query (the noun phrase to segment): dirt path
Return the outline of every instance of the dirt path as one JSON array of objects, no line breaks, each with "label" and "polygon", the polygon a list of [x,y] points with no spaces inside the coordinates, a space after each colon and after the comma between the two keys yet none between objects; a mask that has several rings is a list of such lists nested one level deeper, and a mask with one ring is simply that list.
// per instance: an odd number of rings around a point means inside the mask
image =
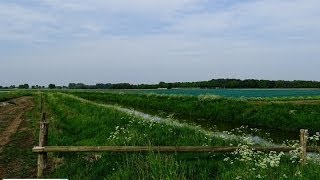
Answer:
[{"label": "dirt path", "polygon": [[[25,129],[27,129],[27,122],[24,116],[26,112],[32,110],[34,103],[32,97],[21,97],[9,101],[4,103],[0,103],[0,160],[3,162],[0,162],[0,179],[6,177],[10,177],[13,171],[21,171],[20,165],[22,160],[19,156],[8,156],[4,150],[8,147],[14,146],[21,147],[27,146],[29,147],[32,142],[33,138],[32,136],[23,136],[18,139],[13,139],[17,133],[21,133]],[[17,148],[15,151],[19,151]]]},{"label": "dirt path", "polygon": [[[4,106],[10,106],[5,108],[3,115],[0,118],[0,122],[2,122],[2,117],[7,116],[9,116],[5,114],[12,116],[6,120],[10,122],[9,127],[8,125],[0,135],[0,153],[1,153],[3,148],[6,144],[10,142],[10,139],[13,134],[15,134],[20,125],[23,120],[23,116],[26,112],[31,110],[34,106],[33,102],[31,97],[20,97],[22,98],[14,99],[12,102],[16,103],[14,104],[8,104]],[[1,111],[0,112],[2,115]],[[10,115],[15,115],[13,116]]]}]

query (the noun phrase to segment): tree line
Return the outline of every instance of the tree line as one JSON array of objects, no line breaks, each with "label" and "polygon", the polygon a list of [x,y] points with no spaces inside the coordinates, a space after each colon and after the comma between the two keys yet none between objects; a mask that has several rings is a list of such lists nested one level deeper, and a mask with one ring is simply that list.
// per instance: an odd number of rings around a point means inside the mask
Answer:
[{"label": "tree line", "polygon": [[248,79],[244,80],[236,79],[213,79],[208,81],[186,82],[177,82],[171,83],[161,82],[157,84],[139,84],[119,83],[115,84],[107,83],[108,84],[99,83],[95,85],[88,85],[81,83],[70,83],[68,87],[70,89],[154,89],[163,88],[167,89],[178,88],[213,88],[217,89],[226,88],[320,88],[320,82],[316,81],[306,81],[298,80],[292,81],[276,80],[278,81],[270,80],[262,80]]},{"label": "tree line", "polygon": [[69,87],[65,86],[57,86],[54,84],[50,84],[47,86],[34,85],[30,86],[30,85],[26,83],[27,84],[22,84],[15,86],[17,85],[5,86],[1,86],[0,84],[0,89],[66,89]]},{"label": "tree line", "polygon": [[119,83],[114,84],[110,83],[98,83],[94,85],[87,85],[83,83],[71,83],[67,86],[57,86],[54,84],[50,84],[46,87],[44,86],[34,85],[30,87],[28,84],[22,84],[17,86],[13,85],[8,87],[4,87],[0,86],[0,89],[46,89],[44,88],[53,89],[155,89],[162,88],[166,89],[179,88],[213,88],[217,89],[228,88],[320,88],[320,82],[316,81],[310,81],[296,80],[292,81],[276,80],[265,80],[247,79],[243,80],[237,79],[213,79],[208,81],[186,82],[172,82],[174,83],[161,82],[157,84],[141,84]]}]

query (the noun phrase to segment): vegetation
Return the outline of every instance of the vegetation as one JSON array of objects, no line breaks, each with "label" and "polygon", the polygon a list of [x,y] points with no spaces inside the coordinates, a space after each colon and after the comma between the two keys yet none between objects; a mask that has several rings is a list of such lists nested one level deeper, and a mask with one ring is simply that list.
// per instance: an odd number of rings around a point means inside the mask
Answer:
[{"label": "vegetation", "polygon": [[[193,96],[206,95],[213,95],[227,97],[246,99],[250,100],[254,98],[256,100],[263,100],[273,98],[288,100],[295,100],[299,98],[303,100],[308,99],[320,99],[320,91],[315,89],[258,89],[188,89],[167,89],[145,90],[120,90],[125,93],[144,94],[148,94],[152,93],[156,94],[179,95],[189,95]],[[108,90],[108,92],[119,92],[119,90]]]},{"label": "vegetation", "polygon": [[[74,89],[154,89],[163,88],[167,89],[178,88],[212,88],[216,89],[233,88],[320,88],[320,82],[316,81],[308,81],[298,80],[292,81],[276,80],[278,81],[270,80],[263,80],[247,79],[243,80],[237,79],[213,79],[208,81],[186,82],[174,82],[172,83],[160,82],[157,84],[141,84],[119,83],[114,84],[110,83],[98,83],[94,85],[87,85],[83,83],[69,83],[68,87],[64,86],[51,86],[55,84],[51,84],[47,87],[50,89],[67,89],[65,88]],[[29,84],[22,84],[17,87],[20,89],[29,89]],[[44,86],[34,85],[30,87],[33,89],[38,89],[45,88]],[[16,87],[13,85],[9,87],[0,86],[0,89],[12,89]]]},{"label": "vegetation", "polygon": [[301,128],[306,128],[312,130],[320,130],[320,103],[318,100],[309,102],[298,101],[295,103],[292,101],[274,101],[270,99],[263,101],[252,101],[245,99],[239,99],[225,98],[214,96],[201,96],[197,97],[191,96],[164,95],[150,94],[137,94],[115,93],[106,93],[92,92],[88,93],[84,92],[71,92],[75,95],[96,102],[110,104],[118,104],[125,107],[134,108],[141,111],[156,114],[173,115],[174,118],[190,120],[196,122],[199,120],[203,122],[204,121],[214,124],[218,122],[228,122],[257,127],[265,127],[276,128],[284,130],[297,130]]},{"label": "vegetation", "polygon": [[123,83],[113,84],[109,83],[103,84],[104,83],[99,83],[95,85],[88,85],[81,83],[70,83],[68,87],[70,89],[151,89],[164,88],[168,89],[175,88],[320,88],[320,82],[314,81],[286,81],[280,80],[276,81],[268,80],[262,80],[248,79],[244,80],[236,79],[213,79],[208,81],[188,82],[177,82],[171,83],[161,82],[158,84],[140,84],[136,85],[136,84]]},{"label": "vegetation", "polygon": [[0,102],[6,101],[11,99],[23,96],[29,96],[33,94],[31,92],[23,91],[18,91],[2,92],[0,90]]},{"label": "vegetation", "polygon": [[6,178],[30,178],[34,177],[36,173],[37,163],[37,155],[31,152],[31,148],[37,144],[38,140],[37,132],[38,126],[38,121],[40,117],[39,111],[40,107],[39,103],[41,98],[34,93],[23,91],[15,91],[7,93],[5,92],[0,92],[0,102],[3,101],[23,96],[33,96],[35,104],[35,107],[31,111],[24,115],[26,120],[22,122],[16,132],[10,139],[10,143],[6,145],[2,150],[0,147],[0,167],[6,167],[5,168],[10,171],[1,174],[1,168],[0,169],[0,178],[4,178],[3,175],[6,175]]},{"label": "vegetation", "polygon": [[[53,93],[47,92],[45,96],[46,108],[50,118],[49,145],[142,145],[146,146],[169,145],[232,146],[242,146],[239,150],[233,153],[227,154],[195,153],[174,153],[170,154],[148,153],[79,153],[72,154],[68,153],[55,153],[49,154],[50,169],[47,176],[53,178],[86,179],[260,179],[315,179],[320,176],[320,167],[319,162],[311,160],[304,166],[299,166],[298,149],[287,154],[271,152],[265,153],[253,151],[250,147],[257,144],[244,134],[239,136],[234,135],[230,132],[225,132],[225,134],[209,131],[196,126],[177,122],[171,118],[165,119],[148,119],[124,112],[115,107],[83,99],[76,96],[59,93]],[[31,120],[14,136],[13,140],[0,157],[2,163],[12,163],[19,159],[20,171],[12,171],[14,177],[32,177],[35,173],[36,155],[31,153],[29,145],[21,147],[21,140],[28,137],[28,141],[34,144],[37,142],[36,133],[40,97],[35,95],[36,101],[36,108],[27,115]],[[220,101],[225,103],[234,102],[234,100],[208,96],[199,97],[187,97],[199,99],[203,102]],[[137,97],[173,99],[179,98],[183,103],[186,97],[182,96],[141,95]],[[87,96],[96,98],[101,95],[100,99],[105,99],[104,94],[88,92]],[[319,140],[319,136],[311,136],[310,141]],[[85,93],[74,93],[81,97]]]},{"label": "vegetation", "polygon": [[22,84],[17,87],[20,89],[29,89],[29,85],[27,84]]},{"label": "vegetation", "polygon": [[48,87],[50,89],[55,89],[56,88],[55,84],[49,84]]},{"label": "vegetation", "polygon": [[297,179],[312,179],[320,176],[319,166],[318,163],[311,161],[305,166],[300,166],[294,156],[289,156],[272,152],[267,154],[259,152],[253,152],[249,147],[254,144],[248,139],[241,137],[237,140],[219,137],[200,128],[190,128],[187,126],[179,126],[172,124],[159,121],[151,121],[128,114],[111,107],[84,100],[70,95],[66,95],[59,93],[51,93],[46,96],[47,108],[51,113],[49,143],[51,145],[192,145],[229,146],[242,144],[243,146],[240,151],[227,155],[206,153],[202,154],[167,154],[149,153],[145,154],[87,153],[70,154],[62,153],[53,154],[51,158],[55,163],[49,177],[58,178],[81,179],[186,179],[254,179],[258,178],[269,179],[278,179],[282,178]]}]

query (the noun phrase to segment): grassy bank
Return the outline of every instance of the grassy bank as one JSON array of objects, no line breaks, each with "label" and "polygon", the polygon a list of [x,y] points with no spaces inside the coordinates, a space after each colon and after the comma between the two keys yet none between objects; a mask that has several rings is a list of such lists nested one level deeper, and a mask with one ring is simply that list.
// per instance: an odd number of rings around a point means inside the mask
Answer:
[{"label": "grassy bank", "polygon": [[27,91],[19,91],[1,92],[0,90],[0,102],[6,101],[11,99],[16,98],[23,96],[30,96],[34,94],[33,92]]},{"label": "grassy bank", "polygon": [[[79,153],[73,154],[57,153],[49,155],[53,166],[49,177],[58,178],[81,179],[236,179],[253,179],[261,177],[264,179],[277,179],[286,177],[292,179],[311,179],[320,176],[319,165],[310,161],[307,166],[301,167],[295,161],[293,164],[289,158],[280,154],[272,154],[254,153],[245,145],[244,150],[237,153],[227,155],[206,153],[204,154],[166,154],[150,153],[142,154],[92,153]],[[242,144],[253,145],[248,141],[239,137],[239,140],[217,137],[201,129],[189,128],[186,126],[177,126],[166,123],[150,121],[119,111],[114,108],[91,102],[75,97],[58,93],[51,93],[46,96],[46,106],[50,116],[49,145],[56,145],[173,145],[197,145],[226,146]]]},{"label": "grassy bank", "polygon": [[183,119],[189,119],[193,121],[202,120],[214,124],[217,122],[228,122],[259,127],[263,127],[276,128],[284,130],[297,130],[301,128],[306,128],[312,130],[320,130],[320,101],[309,99],[304,100],[300,98],[295,99],[287,98],[287,101],[282,97],[279,102],[277,99],[265,99],[262,101],[255,99],[250,100],[244,99],[238,99],[224,98],[213,96],[201,96],[197,97],[189,96],[165,95],[159,95],[151,94],[147,95],[118,93],[77,92],[73,92],[74,95],[90,100],[101,103],[112,104],[118,104],[125,107],[134,108],[138,110],[150,113],[157,114],[173,115],[174,118]]}]

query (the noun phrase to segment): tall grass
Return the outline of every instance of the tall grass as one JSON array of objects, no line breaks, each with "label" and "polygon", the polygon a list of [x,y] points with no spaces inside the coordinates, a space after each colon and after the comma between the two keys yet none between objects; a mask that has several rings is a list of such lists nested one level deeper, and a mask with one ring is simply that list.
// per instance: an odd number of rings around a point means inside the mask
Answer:
[{"label": "tall grass", "polygon": [[0,102],[6,101],[11,99],[16,98],[23,96],[31,96],[33,93],[34,95],[34,93],[27,91],[19,91],[1,92],[0,90]]},{"label": "tall grass", "polygon": [[150,113],[157,114],[173,115],[174,118],[187,119],[194,121],[199,120],[214,124],[221,122],[228,122],[249,125],[257,127],[263,127],[276,128],[284,130],[297,130],[301,128],[306,128],[312,130],[320,130],[320,102],[316,101],[311,103],[306,102],[294,103],[281,99],[280,104],[274,100],[268,99],[260,102],[255,99],[252,101],[245,99],[239,99],[225,98],[213,96],[201,96],[197,97],[189,96],[165,95],[147,94],[149,95],[117,93],[103,93],[93,92],[89,93],[83,92],[73,92],[74,95],[96,102],[110,104],[118,104],[125,107],[134,108],[138,110]]},{"label": "tall grass", "polygon": [[[252,179],[259,175],[265,179],[278,179],[285,175],[287,177],[293,179],[306,179],[319,176],[320,173],[318,164],[311,162],[306,166],[301,168],[299,165],[289,162],[289,158],[283,158],[276,167],[259,168],[254,162],[248,166],[246,162],[235,160],[243,155],[232,154],[228,155],[204,153],[204,154],[189,153],[181,154],[160,154],[156,153],[134,154],[128,153],[124,154],[112,153],[80,153],[74,154],[59,153],[51,155],[51,159],[54,167],[49,177],[58,178],[81,179],[234,179],[237,177],[243,179]],[[220,138],[204,133],[200,130],[167,124],[159,122],[150,121],[121,112],[113,108],[108,107],[71,96],[58,93],[48,93],[46,99],[46,107],[50,114],[50,124],[49,145],[165,145],[196,145],[227,146],[231,144],[246,143],[239,140],[233,140]],[[234,159],[232,163],[226,161],[226,157]],[[256,171],[252,170],[255,166]],[[297,171],[300,175],[296,176]]]}]

